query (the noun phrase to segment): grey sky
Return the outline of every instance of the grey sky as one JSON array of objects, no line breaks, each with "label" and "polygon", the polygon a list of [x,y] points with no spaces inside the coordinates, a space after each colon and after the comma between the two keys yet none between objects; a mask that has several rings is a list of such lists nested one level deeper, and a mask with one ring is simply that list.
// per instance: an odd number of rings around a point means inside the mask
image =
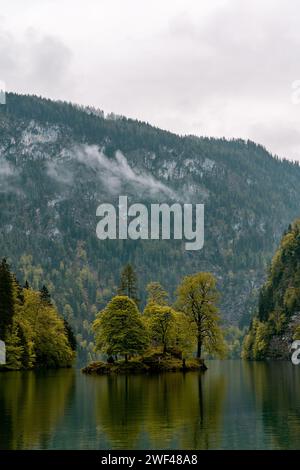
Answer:
[{"label": "grey sky", "polygon": [[99,107],[105,111],[145,120],[155,125],[182,134],[190,134],[249,138],[262,144],[281,157],[300,160],[300,104],[292,104],[292,83],[300,79],[300,3],[296,0],[99,0],[1,0],[0,21],[0,79],[6,82],[7,89],[25,93],[33,93]]}]

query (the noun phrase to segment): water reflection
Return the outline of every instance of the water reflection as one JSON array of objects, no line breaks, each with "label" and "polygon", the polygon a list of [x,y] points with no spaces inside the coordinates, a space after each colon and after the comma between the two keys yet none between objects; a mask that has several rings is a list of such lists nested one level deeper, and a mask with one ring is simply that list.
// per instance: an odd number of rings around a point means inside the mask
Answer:
[{"label": "water reflection", "polygon": [[145,377],[141,376],[132,377],[108,377],[101,383],[101,393],[97,394],[96,403],[97,430],[106,434],[112,448],[121,448],[125,449],[140,448],[210,448],[210,446],[217,446],[221,436],[221,425],[222,407],[225,395],[225,386],[224,377],[211,377],[203,374],[193,373],[181,374],[173,373]]},{"label": "water reflection", "polygon": [[270,436],[272,443],[272,447],[283,449],[294,449],[299,448],[300,436],[300,376],[298,367],[294,366],[290,363],[286,362],[274,362],[270,363],[261,363],[245,364],[251,389],[257,400],[257,405],[261,410],[265,434]]},{"label": "water reflection", "polygon": [[0,449],[139,449],[300,449],[300,368],[288,362],[260,363],[250,363],[238,361],[211,361],[207,372],[203,374],[193,372],[143,376],[85,376],[80,371],[68,370],[41,372],[12,372],[0,374]]},{"label": "water reflection", "polygon": [[14,449],[47,448],[47,443],[60,419],[63,417],[66,404],[70,397],[75,376],[73,370],[45,372],[8,372],[0,374],[0,449]]}]

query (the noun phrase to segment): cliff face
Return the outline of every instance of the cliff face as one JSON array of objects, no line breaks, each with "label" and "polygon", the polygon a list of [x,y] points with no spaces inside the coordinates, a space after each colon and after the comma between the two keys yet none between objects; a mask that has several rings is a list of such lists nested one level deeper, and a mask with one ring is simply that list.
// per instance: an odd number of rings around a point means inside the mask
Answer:
[{"label": "cliff face", "polygon": [[300,325],[300,312],[298,312],[293,315],[287,323],[286,327],[282,333],[278,335],[273,335],[270,340],[266,354],[266,358],[270,359],[289,360],[291,357],[291,345],[295,339],[300,339],[299,332],[297,335],[297,331],[299,331]]},{"label": "cliff face", "polygon": [[290,359],[292,342],[296,339],[300,339],[300,220],[296,220],[283,237],[278,249],[275,254],[270,269],[267,281],[261,290],[259,297],[259,304],[258,311],[252,321],[248,334],[245,339],[243,353],[244,357],[248,359]]}]

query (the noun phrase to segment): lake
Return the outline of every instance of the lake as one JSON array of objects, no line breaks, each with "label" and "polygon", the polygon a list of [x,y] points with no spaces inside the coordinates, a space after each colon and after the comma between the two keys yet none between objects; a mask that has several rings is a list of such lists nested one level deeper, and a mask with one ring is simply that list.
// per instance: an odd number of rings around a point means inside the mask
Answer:
[{"label": "lake", "polygon": [[142,376],[87,376],[76,370],[13,372],[0,373],[0,449],[224,449],[300,449],[300,366],[294,366],[288,362],[250,363],[239,361],[208,361],[209,370],[204,373],[192,372]]}]

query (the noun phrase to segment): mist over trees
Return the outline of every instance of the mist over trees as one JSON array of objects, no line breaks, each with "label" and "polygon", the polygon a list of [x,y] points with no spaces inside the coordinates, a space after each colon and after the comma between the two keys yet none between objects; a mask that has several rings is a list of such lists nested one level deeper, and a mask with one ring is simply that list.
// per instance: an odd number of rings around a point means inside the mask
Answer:
[{"label": "mist over trees", "polygon": [[[265,278],[265,272],[283,230],[298,215],[300,202],[299,165],[273,157],[265,148],[253,142],[240,139],[231,140],[189,136],[179,136],[139,121],[125,118],[106,119],[102,112],[37,97],[7,93],[6,106],[0,106],[1,165],[9,171],[0,175],[1,192],[0,205],[0,252],[8,261],[22,285],[27,281],[33,290],[38,291],[45,285],[51,294],[53,303],[72,327],[78,344],[78,356],[81,365],[96,358],[92,324],[97,312],[105,307],[110,299],[119,292],[121,269],[129,263],[136,267],[139,287],[139,308],[143,309],[147,302],[146,285],[153,280],[160,282],[170,294],[170,302],[173,306],[175,289],[184,276],[203,271],[212,272],[217,279],[224,325],[242,329],[248,325],[256,306],[258,291]],[[115,203],[115,190],[120,187],[132,202],[150,203],[159,199],[162,195],[149,192],[149,186],[137,185],[123,177],[116,158],[117,152],[121,152],[135,175],[150,175],[152,179],[173,192],[184,202],[205,203],[206,220],[204,248],[192,255],[184,250],[180,240],[97,240],[95,208],[103,201]],[[96,162],[103,149],[106,167],[94,165],[95,160],[78,158],[78,148],[96,153]],[[231,331],[230,338],[236,333],[231,350],[236,352],[240,333]],[[117,178],[108,169],[117,168]]]}]

